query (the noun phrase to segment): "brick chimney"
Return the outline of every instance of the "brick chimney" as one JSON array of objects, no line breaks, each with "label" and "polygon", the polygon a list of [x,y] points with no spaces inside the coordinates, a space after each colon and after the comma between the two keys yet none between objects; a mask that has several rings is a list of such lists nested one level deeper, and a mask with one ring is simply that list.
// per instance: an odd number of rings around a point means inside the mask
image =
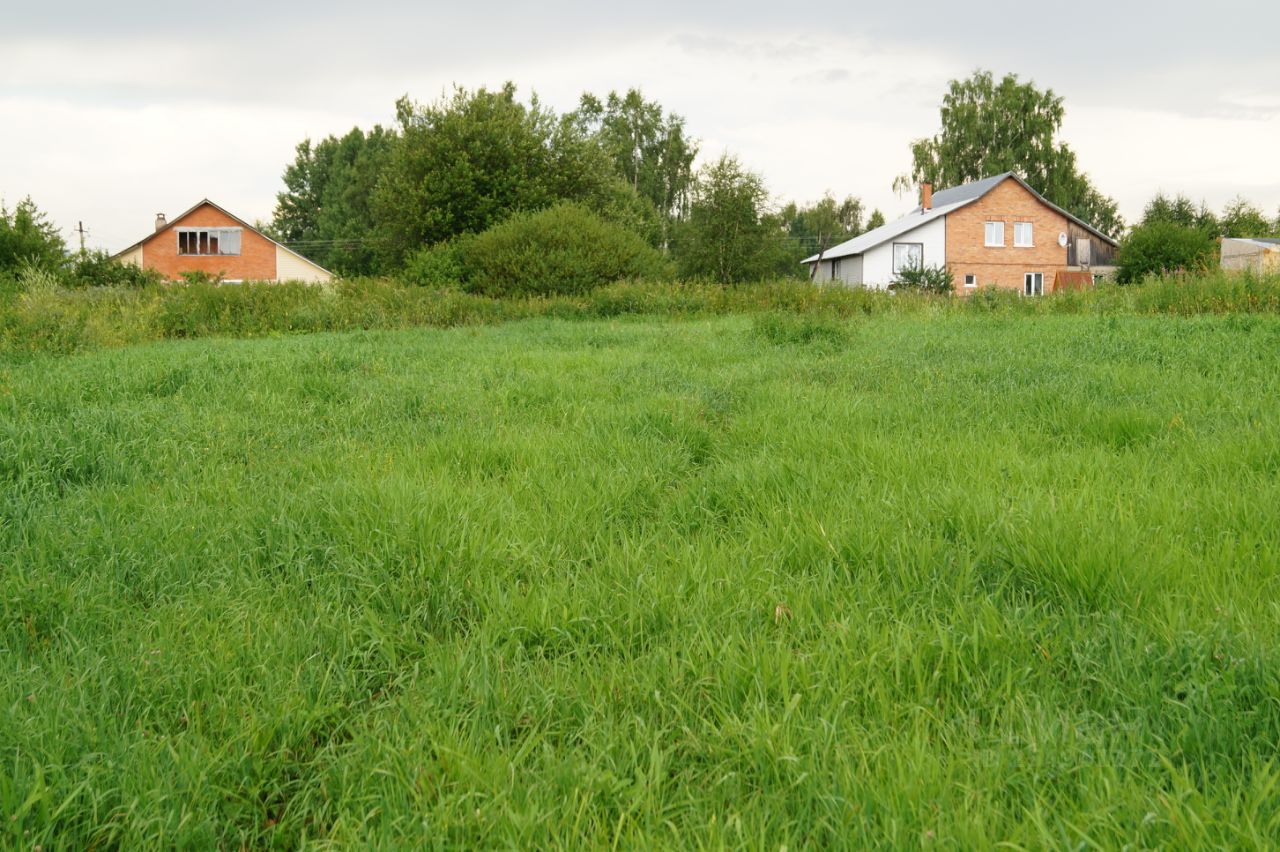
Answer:
[{"label": "brick chimney", "polygon": [[920,193],[922,212],[926,213],[932,209],[932,183],[922,183],[920,186]]},{"label": "brick chimney", "polygon": [[165,214],[157,212],[155,222],[155,229],[157,232],[166,227],[167,223]]}]

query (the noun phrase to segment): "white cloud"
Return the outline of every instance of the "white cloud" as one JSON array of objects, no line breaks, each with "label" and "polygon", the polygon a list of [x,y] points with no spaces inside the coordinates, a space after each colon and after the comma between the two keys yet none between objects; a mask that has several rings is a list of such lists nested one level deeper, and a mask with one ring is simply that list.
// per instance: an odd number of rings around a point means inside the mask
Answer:
[{"label": "white cloud", "polygon": [[[392,119],[394,99],[403,93],[431,101],[456,82],[471,87],[513,80],[557,109],[570,109],[584,89],[599,93],[634,86],[685,117],[708,159],[728,148],[761,174],[778,197],[814,200],[825,191],[856,195],[891,216],[911,206],[914,199],[894,196],[890,182],[907,167],[910,140],[935,132],[945,83],[984,60],[930,40],[888,40],[851,27],[688,26],[673,32],[649,24],[628,32],[623,24],[594,19],[559,38],[523,37],[509,27],[487,31],[407,22],[378,40],[341,37],[342,20],[316,19],[305,25],[315,49],[278,52],[282,22],[250,37],[232,31],[190,35],[121,30],[112,37],[0,34],[0,191],[10,202],[30,193],[68,234],[83,219],[94,244],[116,250],[145,235],[156,212],[176,213],[207,195],[247,219],[268,218],[296,142]],[[1216,207],[1240,193],[1273,212],[1280,204],[1280,172],[1273,153],[1280,134],[1280,103],[1268,86],[1237,84],[1227,63],[1217,70],[1203,58],[1183,71],[1149,69],[1119,76],[1113,56],[1087,57],[1087,48],[1072,52],[1086,64],[1057,71],[1053,51],[1027,50],[1018,71],[1068,98],[1064,134],[1101,190],[1116,197],[1130,220],[1156,190],[1183,191]],[[1276,59],[1253,56],[1250,80],[1265,80]]]}]

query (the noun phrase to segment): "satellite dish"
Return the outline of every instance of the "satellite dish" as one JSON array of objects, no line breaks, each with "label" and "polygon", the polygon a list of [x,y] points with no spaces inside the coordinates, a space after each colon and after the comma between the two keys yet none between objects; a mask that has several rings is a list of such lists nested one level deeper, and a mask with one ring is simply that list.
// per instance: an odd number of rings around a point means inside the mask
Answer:
[{"label": "satellite dish", "polygon": [[1068,242],[1068,237],[1067,233],[1063,232],[1059,234],[1058,240],[1058,244],[1062,247],[1066,247]]}]

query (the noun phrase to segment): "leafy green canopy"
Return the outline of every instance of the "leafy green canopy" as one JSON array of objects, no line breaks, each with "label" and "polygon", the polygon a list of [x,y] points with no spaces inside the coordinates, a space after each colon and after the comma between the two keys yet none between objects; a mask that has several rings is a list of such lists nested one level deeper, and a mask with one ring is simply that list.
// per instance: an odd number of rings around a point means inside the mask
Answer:
[{"label": "leafy green canopy", "polygon": [[788,237],[793,243],[793,249],[798,259],[809,256],[860,234],[865,230],[863,223],[864,207],[861,200],[853,196],[848,196],[839,202],[830,192],[816,203],[800,207],[794,201],[783,207],[780,213]]},{"label": "leafy green canopy", "polygon": [[684,134],[684,120],[631,90],[624,97],[612,92],[604,101],[587,94],[578,110],[559,117],[533,98],[526,104],[517,99],[514,83],[495,91],[456,88],[451,95],[425,106],[403,98],[397,102],[398,128],[387,130],[380,127],[298,145],[295,161],[286,168],[271,229],[277,238],[325,265],[345,273],[389,272],[424,246],[483,231],[517,212],[543,209],[563,199],[579,202],[610,221],[619,223],[655,245],[665,244],[674,223],[687,212],[696,144]]},{"label": "leafy green canopy", "polygon": [[1185,195],[1179,194],[1171,198],[1163,193],[1159,193],[1145,206],[1141,224],[1146,225],[1161,222],[1174,224],[1184,228],[1192,228],[1216,235],[1239,238],[1250,238],[1280,236],[1280,218],[1271,222],[1261,209],[1242,197],[1237,197],[1225,206],[1221,215],[1216,217],[1203,201],[1197,206]]},{"label": "leafy green canopy", "polygon": [[1117,280],[1121,283],[1134,283],[1149,276],[1178,271],[1202,271],[1213,265],[1218,249],[1217,242],[1211,231],[1196,227],[1189,227],[1168,221],[1154,221],[1133,229],[1122,243],[1117,258]]},{"label": "leafy green canopy", "polygon": [[1280,236],[1280,219],[1274,222],[1268,221],[1262,210],[1242,197],[1238,197],[1226,205],[1219,221],[1222,235],[1227,237],[1250,238]]},{"label": "leafy green canopy", "polygon": [[396,105],[401,134],[373,197],[373,214],[383,257],[396,264],[411,250],[466,233],[480,233],[515,212],[539,210],[561,200],[576,200],[611,218],[644,220],[646,213],[623,188],[604,149],[572,116],[558,117],[534,98],[527,105],[517,100],[515,85],[507,82],[500,91],[456,89],[450,97],[424,107],[403,97]]},{"label": "leafy green canopy", "polygon": [[326,267],[345,274],[370,274],[381,270],[374,242],[369,238],[375,226],[370,199],[383,171],[396,138],[394,133],[378,125],[367,133],[356,127],[340,138],[332,135],[313,145],[309,139],[297,145],[295,161],[286,167],[283,177],[285,190],[277,195],[277,205],[270,230],[275,237]]},{"label": "leafy green canopy", "polygon": [[734,156],[724,155],[697,173],[688,220],[679,229],[675,256],[682,277],[728,283],[762,280],[780,272],[795,274],[780,218],[768,212],[769,196],[761,176],[748,170]]},{"label": "leafy green canopy", "polygon": [[65,257],[65,244],[58,230],[37,207],[31,197],[26,197],[15,206],[12,211],[0,202],[0,272],[12,272],[27,264],[50,270],[60,267]]},{"label": "leafy green canopy", "polygon": [[1168,223],[1184,228],[1192,228],[1214,234],[1218,233],[1220,226],[1217,218],[1202,200],[1198,207],[1187,196],[1180,194],[1170,197],[1160,192],[1145,206],[1139,226],[1143,226],[1158,223]]},{"label": "leafy green canopy", "polygon": [[578,110],[570,115],[584,131],[598,140],[610,158],[617,173],[639,196],[648,200],[660,216],[661,238],[664,244],[669,237],[673,224],[687,216],[694,176],[692,165],[698,151],[698,143],[686,134],[684,117],[665,112],[657,101],[646,101],[638,89],[629,89],[624,96],[612,91],[603,101],[589,92],[582,95]]},{"label": "leafy green canopy", "polygon": [[562,202],[535,213],[518,213],[482,233],[441,243],[410,258],[406,270],[407,280],[426,285],[460,284],[468,291],[494,297],[579,295],[624,279],[661,278],[670,270],[661,253],[632,231],[572,202]]},{"label": "leafy green canopy", "polygon": [[968,80],[951,80],[940,111],[942,130],[934,137],[918,139],[911,144],[912,164],[910,172],[895,179],[894,187],[901,192],[926,181],[940,187],[955,186],[1008,171],[1018,172],[1040,195],[1106,233],[1119,234],[1124,226],[1115,202],[1095,189],[1086,175],[1079,170],[1075,153],[1056,138],[1065,114],[1062,98],[1049,89],[1040,92],[1032,83],[1020,83],[1016,74],[1008,74],[997,84],[989,71],[978,71]]}]

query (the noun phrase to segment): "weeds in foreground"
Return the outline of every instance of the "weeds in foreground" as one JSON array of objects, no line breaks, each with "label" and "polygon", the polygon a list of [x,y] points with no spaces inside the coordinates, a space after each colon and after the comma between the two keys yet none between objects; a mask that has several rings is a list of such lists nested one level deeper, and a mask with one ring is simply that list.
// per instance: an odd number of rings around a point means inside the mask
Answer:
[{"label": "weeds in foreground", "polygon": [[1280,276],[1216,273],[1200,276],[1172,276],[1128,287],[1102,286],[1090,292],[1069,292],[1030,299],[1012,291],[986,289],[964,298],[915,292],[890,293],[787,281],[732,287],[698,284],[621,283],[578,296],[492,299],[450,289],[406,286],[388,279],[355,279],[322,286],[296,283],[220,286],[212,282],[67,290],[43,287],[38,298],[23,300],[19,291],[0,289],[0,349],[12,352],[71,352],[152,340],[212,336],[259,336],[310,332],[480,325],[542,316],[569,319],[597,319],[629,314],[682,318],[773,312],[845,318],[867,316],[999,314],[1012,315],[1079,314],[1083,315],[1280,313]]}]

